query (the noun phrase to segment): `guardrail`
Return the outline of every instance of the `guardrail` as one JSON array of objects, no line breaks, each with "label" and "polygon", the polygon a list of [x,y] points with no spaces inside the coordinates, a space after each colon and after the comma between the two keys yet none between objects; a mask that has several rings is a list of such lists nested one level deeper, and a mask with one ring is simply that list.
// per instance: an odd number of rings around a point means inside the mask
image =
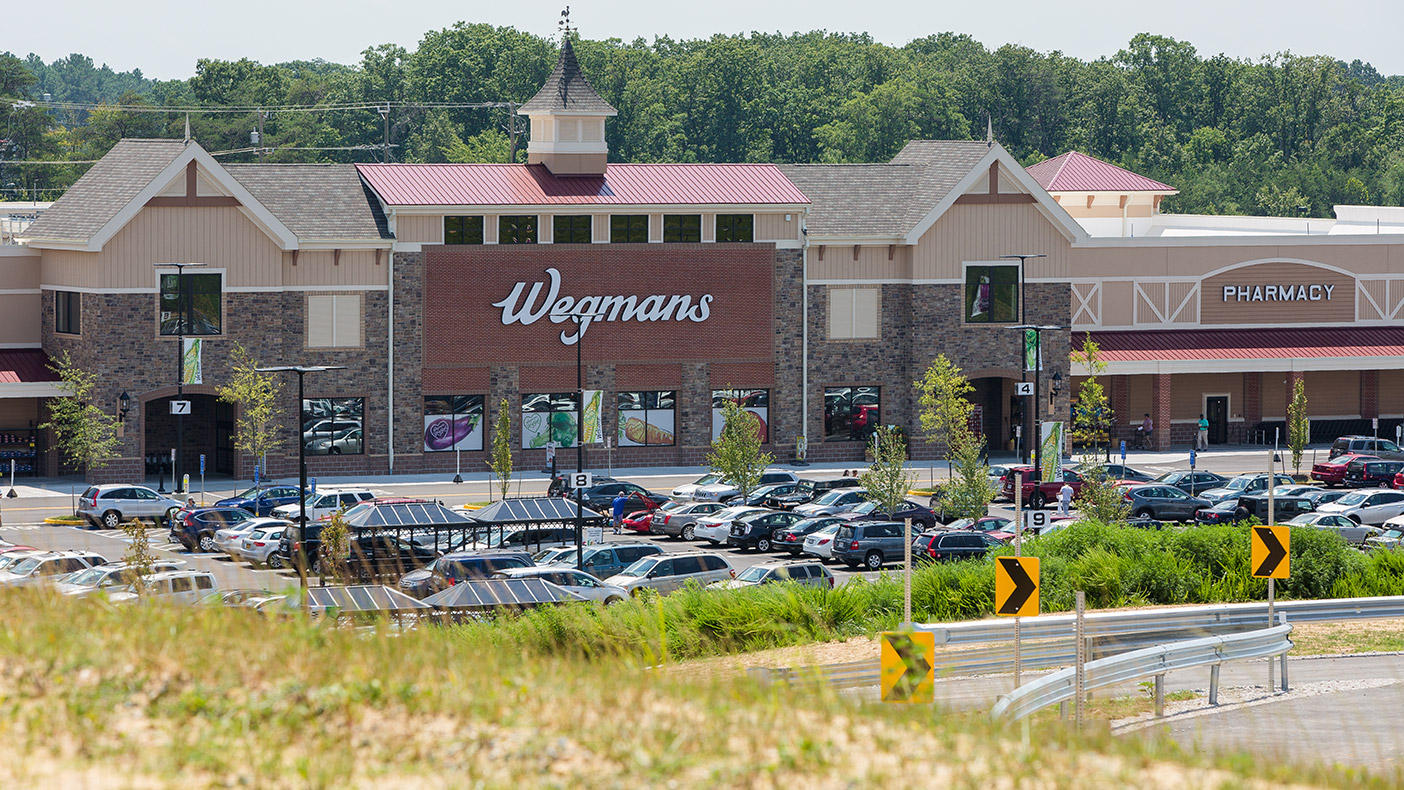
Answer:
[{"label": "guardrail", "polygon": [[[1199,638],[1146,648],[1089,662],[1084,665],[1083,690],[1090,691],[1154,676],[1156,680],[1156,715],[1163,713],[1163,677],[1167,672],[1212,666],[1210,704],[1217,704],[1218,669],[1224,662],[1283,655],[1293,646],[1288,637],[1293,626],[1283,625],[1235,635]],[[1048,706],[1073,699],[1077,696],[1076,667],[1069,667],[1036,679],[1001,697],[990,713],[994,719],[1018,720]],[[1282,690],[1289,690],[1285,661],[1283,662]]]},{"label": "guardrail", "polygon": [[[1084,622],[1084,634],[1092,643],[1092,654],[1121,653],[1173,640],[1177,632],[1197,631],[1206,636],[1221,635],[1257,628],[1267,622],[1267,604],[1255,602],[1087,613]],[[934,658],[937,674],[1012,672],[1014,620],[1003,618],[955,623],[916,625],[913,630],[932,632],[938,645],[994,644],[969,650],[938,652]],[[1023,618],[1021,661],[1025,669],[1042,669],[1072,664],[1076,655],[1075,615],[1070,613]],[[1320,622],[1404,618],[1404,596],[1387,597],[1277,601],[1276,612],[1292,622]],[[763,683],[783,682],[798,685],[821,683],[841,688],[878,684],[879,666],[876,660],[795,668],[750,668],[747,673]]]}]

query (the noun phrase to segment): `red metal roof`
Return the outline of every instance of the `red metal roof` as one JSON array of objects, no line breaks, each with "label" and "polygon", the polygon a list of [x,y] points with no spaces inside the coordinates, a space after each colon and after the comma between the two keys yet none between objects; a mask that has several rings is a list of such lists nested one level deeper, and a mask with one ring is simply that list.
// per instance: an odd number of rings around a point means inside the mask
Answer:
[{"label": "red metal roof", "polygon": [[500,164],[358,164],[362,177],[387,205],[594,205],[723,204],[807,204],[810,200],[773,164],[610,164],[604,177],[555,177],[542,165]]},{"label": "red metal roof", "polygon": [[0,351],[0,384],[8,383],[50,382],[59,380],[59,376],[48,367],[50,360],[47,354],[39,349],[10,349]]},{"label": "red metal roof", "polygon": [[1031,166],[1025,169],[1046,191],[1054,192],[1176,192],[1175,188],[1117,166],[1076,151],[1069,152]]},{"label": "red metal roof", "polygon": [[1093,340],[1100,346],[1102,359],[1109,362],[1213,360],[1328,357],[1387,356],[1404,356],[1404,327],[1383,327],[1379,328],[1316,328],[1294,329],[1122,331],[1091,333]]}]

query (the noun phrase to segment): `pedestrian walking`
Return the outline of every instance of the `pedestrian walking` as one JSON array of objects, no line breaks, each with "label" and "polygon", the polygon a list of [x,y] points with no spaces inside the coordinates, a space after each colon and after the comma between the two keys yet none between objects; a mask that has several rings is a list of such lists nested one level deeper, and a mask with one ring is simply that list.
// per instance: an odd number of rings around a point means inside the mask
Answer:
[{"label": "pedestrian walking", "polygon": [[1197,425],[1197,435],[1196,450],[1208,450],[1208,432],[1209,424],[1203,413],[1200,413]]},{"label": "pedestrian walking", "polygon": [[627,498],[623,492],[620,492],[613,501],[612,505],[613,523],[613,534],[622,534],[622,521],[627,500]]},{"label": "pedestrian walking", "polygon": [[1069,515],[1074,492],[1069,482],[1065,481],[1059,492],[1059,511],[1060,515]]}]

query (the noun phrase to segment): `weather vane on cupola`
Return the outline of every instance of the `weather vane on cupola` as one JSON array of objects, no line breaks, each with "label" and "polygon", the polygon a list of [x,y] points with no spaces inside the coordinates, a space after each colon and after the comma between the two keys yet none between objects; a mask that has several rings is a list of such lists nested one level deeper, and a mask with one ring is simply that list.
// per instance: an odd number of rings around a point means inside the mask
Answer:
[{"label": "weather vane on cupola", "polygon": [[561,13],[561,17],[558,23],[558,31],[562,36],[563,42],[571,33],[575,32],[575,28],[572,26],[570,18],[570,9],[568,4]]}]

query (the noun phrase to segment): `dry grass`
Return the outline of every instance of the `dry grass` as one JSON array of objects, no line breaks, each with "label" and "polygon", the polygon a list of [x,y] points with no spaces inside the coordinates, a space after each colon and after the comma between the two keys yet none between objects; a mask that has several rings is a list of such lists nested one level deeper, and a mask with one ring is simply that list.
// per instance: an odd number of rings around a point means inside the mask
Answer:
[{"label": "dry grass", "polygon": [[558,660],[488,649],[432,627],[402,634],[354,632],[298,622],[272,622],[245,612],[144,607],[113,608],[16,590],[0,599],[0,788],[144,788],[189,787],[318,788],[465,787],[891,788],[895,787],[1188,788],[1385,785],[1350,775],[1183,754],[1172,745],[1094,736],[1081,740],[1055,724],[1037,726],[1027,743],[977,717],[937,714],[920,707],[860,705],[832,694],[765,689],[724,677],[651,671],[616,660]]}]

